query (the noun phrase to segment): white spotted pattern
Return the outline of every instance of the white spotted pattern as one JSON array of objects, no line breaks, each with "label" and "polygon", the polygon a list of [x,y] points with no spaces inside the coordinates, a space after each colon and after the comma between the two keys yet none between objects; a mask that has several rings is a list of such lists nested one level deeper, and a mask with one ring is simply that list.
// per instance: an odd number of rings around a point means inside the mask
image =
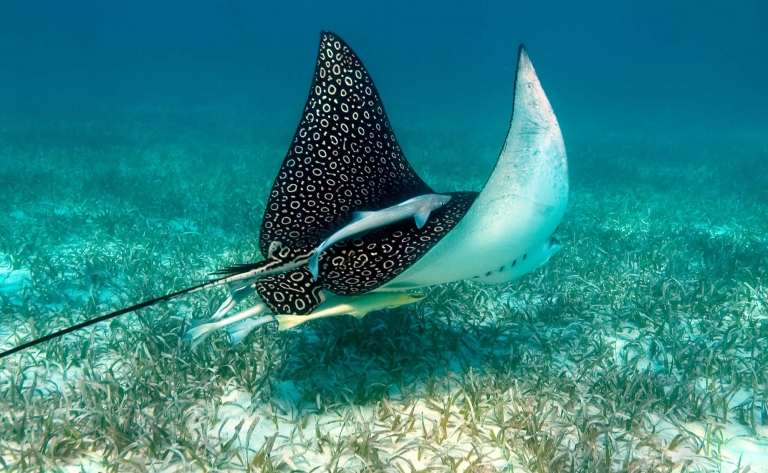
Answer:
[{"label": "white spotted pattern", "polygon": [[[394,135],[375,85],[357,55],[337,36],[329,32],[323,32],[313,81],[303,115],[290,147],[272,187],[263,218],[259,244],[262,254],[286,262],[308,257],[317,246],[336,230],[350,222],[354,211],[383,209],[420,195],[435,193],[416,174],[407,161]],[[330,248],[322,262],[320,282],[313,279],[306,267],[259,280],[255,284],[260,297],[276,313],[307,314],[320,304],[322,287],[339,294],[357,294],[366,292],[387,282],[420,258],[462,218],[474,198],[474,193],[460,193],[461,197],[434,213],[425,228],[417,229],[412,222],[384,227],[363,237],[369,250],[345,251],[343,242]]]},{"label": "white spotted pattern", "polygon": [[353,210],[386,208],[416,196],[433,192],[416,174],[406,160],[391,128],[379,95],[368,73],[355,53],[337,36],[329,32],[323,32],[313,81],[302,119],[273,186],[264,214],[260,238],[260,247],[264,255],[273,242],[280,241],[298,254],[311,251],[335,229],[348,221]]},{"label": "white spotted pattern", "polygon": [[274,313],[281,314],[308,314],[323,301],[321,293],[322,286],[314,280],[308,268],[304,266],[296,270],[260,279],[256,283],[256,288],[260,296]]}]

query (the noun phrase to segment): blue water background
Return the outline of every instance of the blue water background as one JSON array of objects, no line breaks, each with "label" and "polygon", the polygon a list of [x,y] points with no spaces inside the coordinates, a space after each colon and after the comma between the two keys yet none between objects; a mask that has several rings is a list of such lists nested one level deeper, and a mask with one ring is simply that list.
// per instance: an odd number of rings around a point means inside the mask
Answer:
[{"label": "blue water background", "polygon": [[0,9],[0,115],[5,121],[36,117],[59,119],[98,117],[140,103],[186,106],[210,103],[229,103],[244,120],[251,113],[270,116],[278,137],[288,143],[304,103],[313,71],[319,31],[326,28],[339,34],[359,53],[377,83],[397,133],[407,132],[412,122],[429,121],[438,129],[483,131],[501,143],[508,124],[517,45],[524,42],[566,133],[599,121],[621,131],[643,126],[664,129],[738,127],[766,121],[768,102],[768,8],[767,2],[660,1],[534,2],[506,1],[404,1],[380,2],[304,0],[281,2],[233,0],[211,1],[48,1],[4,2]]}]

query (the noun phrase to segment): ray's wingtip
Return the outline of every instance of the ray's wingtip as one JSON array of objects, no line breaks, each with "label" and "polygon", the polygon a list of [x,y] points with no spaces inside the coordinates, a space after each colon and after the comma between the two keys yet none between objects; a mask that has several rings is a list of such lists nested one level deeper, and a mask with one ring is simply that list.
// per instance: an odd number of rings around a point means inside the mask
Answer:
[{"label": "ray's wingtip", "polygon": [[524,65],[526,65],[524,66],[530,65],[530,59],[527,53],[527,50],[524,44],[520,44],[518,50],[518,69],[522,68],[520,67]]},{"label": "ray's wingtip", "polygon": [[528,55],[526,48],[524,44],[520,44],[518,51],[518,57],[516,71],[516,79],[515,77],[516,85],[521,76],[525,76],[532,72],[533,72],[533,66],[531,61]]},{"label": "ray's wingtip", "polygon": [[343,39],[337,34],[332,31],[328,30],[321,30],[320,32],[320,36],[321,42],[325,37],[329,40],[338,41],[342,43],[344,43]]}]

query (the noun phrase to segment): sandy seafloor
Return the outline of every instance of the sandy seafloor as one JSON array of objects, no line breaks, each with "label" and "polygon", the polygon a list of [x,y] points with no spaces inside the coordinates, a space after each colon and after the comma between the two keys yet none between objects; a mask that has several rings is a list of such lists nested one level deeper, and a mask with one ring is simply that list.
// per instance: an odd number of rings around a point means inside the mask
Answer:
[{"label": "sandy seafloor", "polygon": [[[190,318],[207,316],[225,296],[223,289],[199,293],[103,324],[3,360],[0,366],[0,456],[5,471],[516,471],[768,471],[768,176],[768,123],[708,123],[667,117],[667,121],[596,119],[562,122],[571,170],[571,201],[558,235],[564,249],[543,268],[513,283],[497,286],[459,282],[430,289],[428,298],[412,306],[370,314],[360,322],[350,317],[321,320],[284,333],[266,325],[233,348],[223,334],[212,337],[193,353],[182,339]],[[0,346],[5,349],[24,339],[196,283],[217,267],[254,260],[264,199],[293,131],[293,115],[277,122],[242,105],[215,103],[193,107],[170,104],[140,104],[71,116],[0,117]],[[401,143],[414,167],[438,192],[481,188],[505,137],[482,127],[423,115],[392,120]]]}]

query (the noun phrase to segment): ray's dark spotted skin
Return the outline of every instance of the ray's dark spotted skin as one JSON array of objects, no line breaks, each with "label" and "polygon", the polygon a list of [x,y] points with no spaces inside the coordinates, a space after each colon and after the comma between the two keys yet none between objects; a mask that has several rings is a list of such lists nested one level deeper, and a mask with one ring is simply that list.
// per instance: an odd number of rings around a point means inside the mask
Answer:
[{"label": "ray's dark spotted skin", "polygon": [[[263,256],[288,261],[308,257],[324,239],[351,221],[353,212],[381,210],[419,195],[434,193],[410,167],[396,139],[373,81],[358,57],[340,37],[328,32],[322,32],[314,78],[300,123],[270,193],[262,223],[259,245]],[[327,250],[321,261],[319,281],[314,280],[305,267],[286,273],[261,279],[256,284],[259,295],[274,312],[288,314],[308,314],[320,303],[320,291],[323,287],[336,294],[359,294],[380,286],[396,276],[426,253],[464,216],[476,194],[459,192],[445,207],[433,213],[427,225],[419,231],[412,220],[379,229],[362,237],[367,249],[351,248],[352,243],[342,242]]]},{"label": "ray's dark spotted skin", "polygon": [[415,173],[405,158],[389,123],[382,102],[370,76],[357,56],[339,37],[323,31],[313,82],[301,121],[271,191],[266,207],[260,235],[260,250],[266,255],[271,243],[278,241],[298,252],[302,250],[311,251],[332,232],[346,222],[353,211],[382,209],[416,196],[433,192]]},{"label": "ray's dark spotted skin", "polygon": [[304,266],[293,271],[259,279],[256,283],[257,292],[274,314],[306,314],[310,312],[322,302],[322,297],[320,293],[322,286],[319,282],[314,280],[308,268]]},{"label": "ray's dark spotted skin", "polygon": [[417,228],[413,218],[375,230],[356,239],[338,243],[327,250],[323,255],[320,262],[320,278],[324,288],[338,295],[353,295],[367,292],[387,283],[413,264],[431,249],[463,218],[478,194],[474,192],[460,192],[447,194],[452,196],[451,200],[441,208],[432,212],[428,221],[421,229]]}]

